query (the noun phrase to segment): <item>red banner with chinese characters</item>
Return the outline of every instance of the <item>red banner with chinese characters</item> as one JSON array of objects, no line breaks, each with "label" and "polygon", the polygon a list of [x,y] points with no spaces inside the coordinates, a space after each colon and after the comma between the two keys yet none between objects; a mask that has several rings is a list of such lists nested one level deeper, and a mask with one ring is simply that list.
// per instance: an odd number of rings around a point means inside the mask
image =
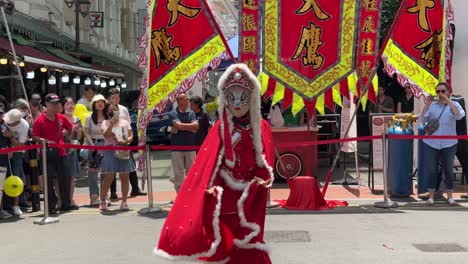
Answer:
[{"label": "red banner with chinese characters", "polygon": [[375,90],[379,87],[373,87],[371,80],[376,72],[377,63],[376,59],[378,55],[379,49],[380,15],[381,13],[382,1],[376,0],[366,0],[361,2],[359,36],[357,60],[358,84],[357,88],[358,96],[361,94],[361,90],[368,84],[368,98],[371,102],[376,103],[376,95]]},{"label": "red banner with chinese characters", "polygon": [[440,81],[447,81],[450,77],[450,72],[447,66],[450,59],[450,41],[454,38],[449,24],[453,18],[453,12],[449,0],[408,0],[402,3],[401,10],[395,21],[394,29],[384,50],[382,57],[387,74],[397,74],[397,79],[401,85],[409,83],[414,94],[418,96],[423,93],[434,94],[436,85]]},{"label": "red banner with chinese characters", "polygon": [[152,2],[152,14],[150,28],[149,64],[147,109],[151,109],[189,78],[195,75],[214,59],[226,51],[226,43],[219,30],[208,6],[204,0],[160,0]]},{"label": "red banner with chinese characters", "polygon": [[259,37],[260,28],[259,23],[259,0],[243,0],[240,1],[242,5],[240,9],[239,16],[239,32],[240,30],[239,39],[239,61],[243,62],[251,69],[253,73],[257,75],[259,72],[259,52],[260,48]]},{"label": "red banner with chinese characters", "polygon": [[338,82],[352,73],[355,69],[355,41],[357,40],[358,12],[357,0],[292,0],[286,1],[266,0],[263,13],[264,19],[264,72],[286,87],[289,87],[304,98],[310,100],[315,99]]}]

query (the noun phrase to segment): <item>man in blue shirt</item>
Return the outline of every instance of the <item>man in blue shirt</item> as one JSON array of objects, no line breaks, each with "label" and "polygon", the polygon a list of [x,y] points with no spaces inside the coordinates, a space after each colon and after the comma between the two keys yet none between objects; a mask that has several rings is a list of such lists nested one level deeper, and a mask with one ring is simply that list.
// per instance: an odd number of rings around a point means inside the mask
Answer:
[{"label": "man in blue shirt", "polygon": [[[188,96],[184,93],[180,93],[177,98],[177,108],[169,113],[169,116],[173,125],[173,126],[168,129],[171,134],[171,145],[176,146],[195,146],[195,134],[199,127],[199,124],[194,113],[188,110],[190,102]],[[185,178],[186,174],[190,168],[195,158],[196,152],[193,150],[177,150],[171,152],[172,158],[173,176],[169,179],[174,183],[174,187],[177,193],[178,192]]]}]

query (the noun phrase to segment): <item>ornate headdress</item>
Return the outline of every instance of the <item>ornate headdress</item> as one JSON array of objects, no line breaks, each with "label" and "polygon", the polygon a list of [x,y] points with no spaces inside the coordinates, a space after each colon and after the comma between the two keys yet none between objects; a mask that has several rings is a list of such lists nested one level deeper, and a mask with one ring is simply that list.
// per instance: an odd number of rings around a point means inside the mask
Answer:
[{"label": "ornate headdress", "polygon": [[247,89],[251,92],[249,106],[250,127],[252,128],[253,134],[253,139],[256,155],[256,162],[258,166],[263,166],[264,162],[262,155],[263,149],[261,141],[261,134],[260,130],[261,120],[261,103],[260,94],[261,86],[256,77],[245,64],[234,64],[228,67],[219,80],[218,87],[220,94],[218,98],[218,112],[221,119],[221,126],[226,162],[227,166],[233,166],[234,162],[231,136],[232,138],[233,128],[232,116],[226,106],[225,96],[230,88],[237,86],[243,87]]}]

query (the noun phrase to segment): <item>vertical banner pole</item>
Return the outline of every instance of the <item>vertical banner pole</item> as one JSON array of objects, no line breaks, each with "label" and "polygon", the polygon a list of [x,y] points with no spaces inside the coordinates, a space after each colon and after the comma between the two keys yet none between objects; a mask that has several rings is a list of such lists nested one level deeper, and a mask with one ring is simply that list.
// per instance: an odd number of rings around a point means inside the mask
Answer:
[{"label": "vertical banner pole", "polygon": [[162,209],[158,207],[154,207],[153,200],[153,187],[152,183],[151,164],[151,150],[149,145],[145,145],[145,172],[147,185],[148,195],[148,206],[147,208],[143,208],[138,211],[139,214],[158,213],[162,212]]},{"label": "vertical banner pole", "polygon": [[388,165],[387,148],[387,142],[388,144],[387,135],[385,131],[383,134],[382,132],[382,148],[383,168],[383,175],[384,195],[384,201],[382,202],[376,202],[373,206],[380,208],[394,208],[398,206],[398,204],[392,201],[388,198],[388,191],[387,170]]},{"label": "vertical banner pole", "polygon": [[49,217],[49,200],[48,179],[49,181],[47,174],[47,142],[43,141],[42,144],[42,154],[43,180],[44,188],[43,186],[44,194],[44,217],[40,219],[34,221],[34,224],[44,225],[49,224],[58,223],[59,219],[55,217]]}]

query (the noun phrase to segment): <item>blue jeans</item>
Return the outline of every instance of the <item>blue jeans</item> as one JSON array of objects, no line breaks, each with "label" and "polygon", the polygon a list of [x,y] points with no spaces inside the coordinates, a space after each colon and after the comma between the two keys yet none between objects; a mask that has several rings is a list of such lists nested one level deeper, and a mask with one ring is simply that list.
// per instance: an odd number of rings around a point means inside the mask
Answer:
[{"label": "blue jeans", "polygon": [[431,147],[424,143],[424,156],[425,168],[424,173],[428,191],[434,191],[436,187],[439,173],[439,160],[444,174],[444,180],[447,192],[453,192],[453,165],[455,154],[457,149],[457,145],[456,145],[438,150]]},{"label": "blue jeans", "polygon": [[[12,170],[12,174],[18,176],[23,181],[25,188],[26,186],[26,181],[23,168],[23,152],[14,152],[11,161]],[[25,199],[24,192],[19,196],[19,201],[20,205],[25,203]]]}]

